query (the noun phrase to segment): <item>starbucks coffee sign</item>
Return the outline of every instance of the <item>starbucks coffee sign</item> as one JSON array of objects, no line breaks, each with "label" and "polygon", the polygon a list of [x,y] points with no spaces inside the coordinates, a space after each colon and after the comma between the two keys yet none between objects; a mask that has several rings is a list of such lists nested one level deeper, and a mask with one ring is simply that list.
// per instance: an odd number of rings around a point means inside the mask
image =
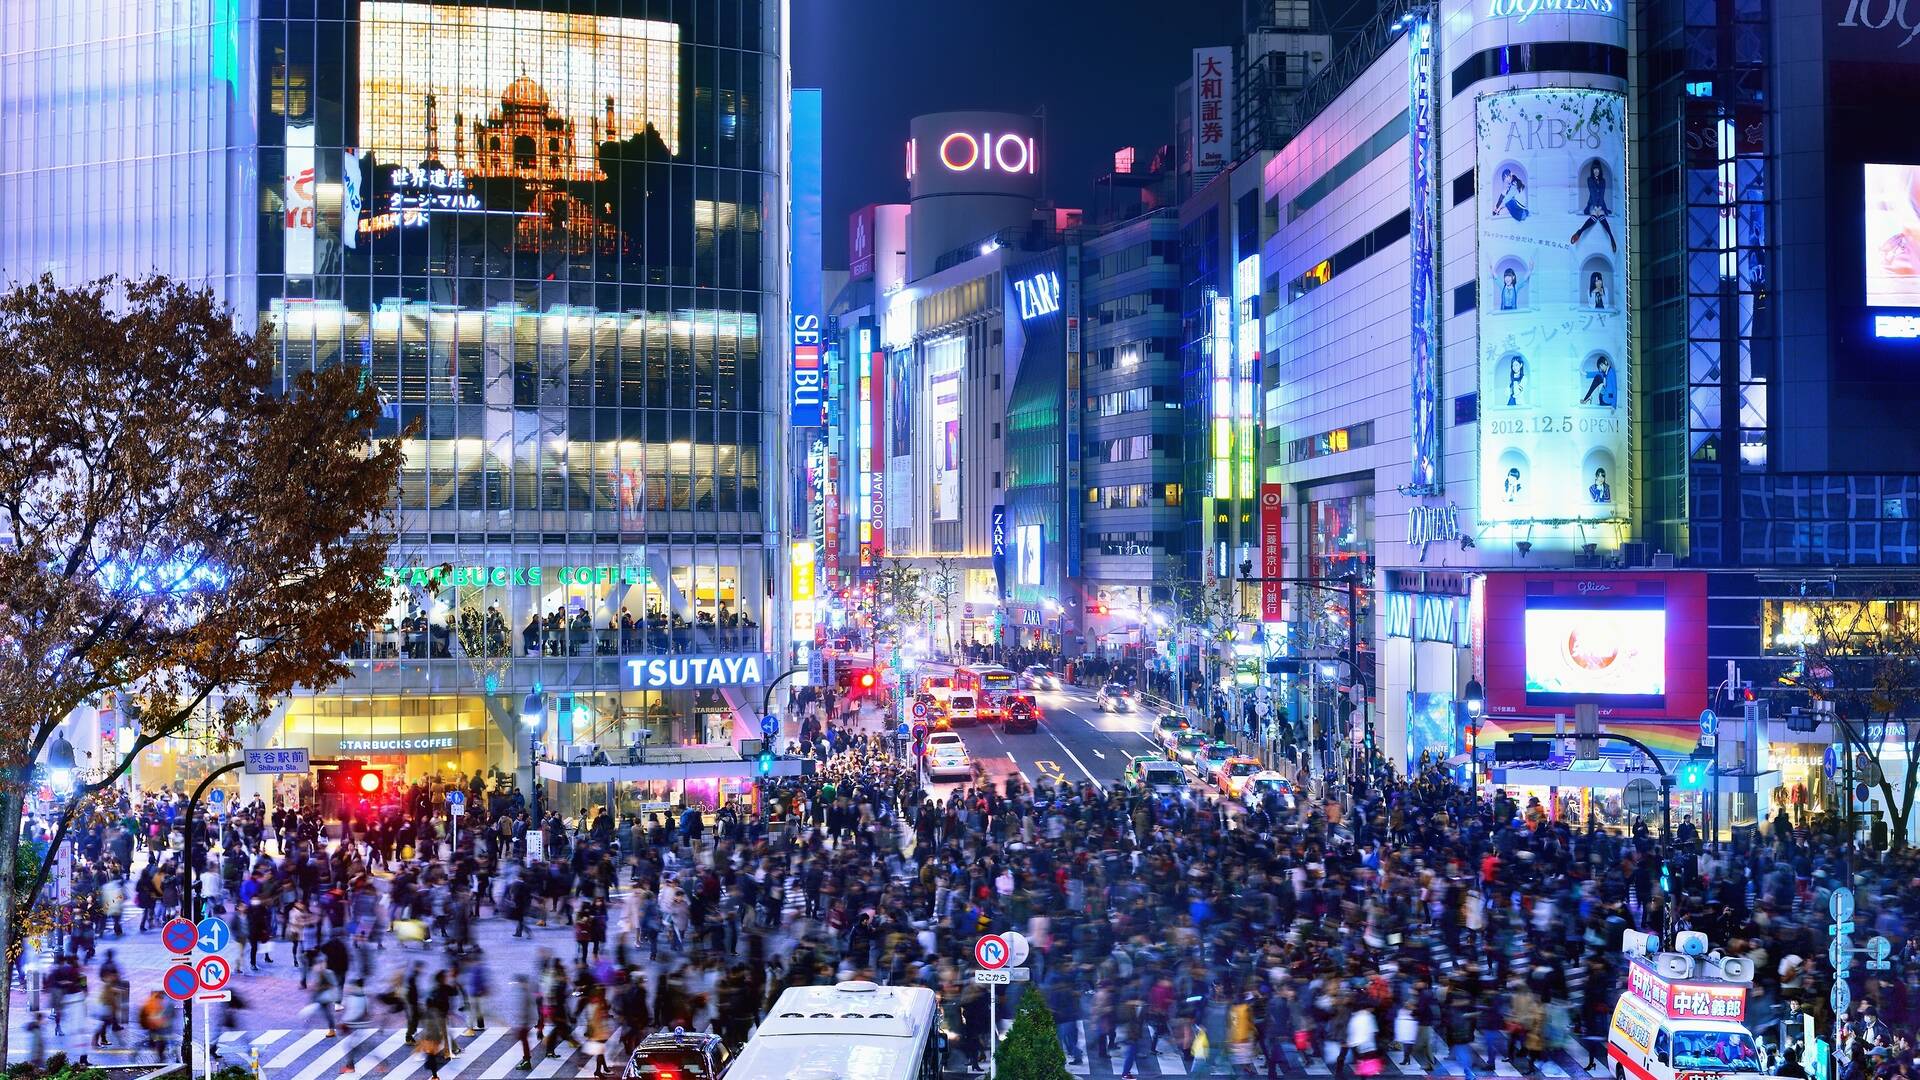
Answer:
[{"label": "starbucks coffee sign", "polygon": [[443,565],[382,567],[380,585],[389,588],[429,585],[487,587],[540,587],[554,584],[573,585],[632,585],[651,581],[651,571],[643,566],[619,566],[591,565],[548,567],[467,566]]}]

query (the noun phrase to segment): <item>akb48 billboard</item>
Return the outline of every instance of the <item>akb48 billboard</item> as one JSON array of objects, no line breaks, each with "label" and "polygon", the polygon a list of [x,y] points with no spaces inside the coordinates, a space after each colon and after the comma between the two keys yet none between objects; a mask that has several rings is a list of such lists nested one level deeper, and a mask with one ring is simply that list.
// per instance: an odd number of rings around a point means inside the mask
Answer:
[{"label": "akb48 billboard", "polygon": [[1624,297],[1629,240],[1625,200],[1625,100],[1619,92],[1576,89],[1535,89],[1486,94],[1476,101],[1480,378],[1480,521],[1569,523],[1625,520],[1630,509],[1630,367]]}]

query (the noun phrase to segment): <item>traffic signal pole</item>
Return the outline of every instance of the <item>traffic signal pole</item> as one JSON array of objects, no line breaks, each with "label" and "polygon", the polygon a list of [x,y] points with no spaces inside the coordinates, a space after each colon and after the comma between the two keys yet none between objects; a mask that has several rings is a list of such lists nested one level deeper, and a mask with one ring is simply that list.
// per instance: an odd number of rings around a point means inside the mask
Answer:
[{"label": "traffic signal pole", "polygon": [[[244,767],[244,758],[239,761],[230,762],[214,769],[198,784],[188,800],[184,833],[185,880],[183,884],[183,910],[188,918],[197,923],[201,917],[198,907],[198,888],[199,874],[195,860],[195,843],[198,808],[203,796],[216,780],[227,774]],[[193,1042],[193,1005],[189,1001],[183,1011],[183,1023],[181,1045],[181,1063],[190,1067]],[[336,759],[313,759],[310,765],[334,765]],[[300,963],[296,955],[295,964]]]}]

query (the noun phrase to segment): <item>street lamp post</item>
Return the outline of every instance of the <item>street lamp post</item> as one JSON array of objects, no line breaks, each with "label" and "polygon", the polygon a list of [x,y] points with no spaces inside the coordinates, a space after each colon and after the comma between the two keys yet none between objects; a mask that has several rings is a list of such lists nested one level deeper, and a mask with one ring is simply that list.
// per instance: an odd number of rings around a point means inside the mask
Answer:
[{"label": "street lamp post", "polygon": [[537,769],[539,758],[539,745],[546,721],[546,702],[544,693],[538,687],[524,697],[520,717],[521,723],[528,733],[528,751],[530,830],[541,828],[543,819],[540,803],[541,786]]}]

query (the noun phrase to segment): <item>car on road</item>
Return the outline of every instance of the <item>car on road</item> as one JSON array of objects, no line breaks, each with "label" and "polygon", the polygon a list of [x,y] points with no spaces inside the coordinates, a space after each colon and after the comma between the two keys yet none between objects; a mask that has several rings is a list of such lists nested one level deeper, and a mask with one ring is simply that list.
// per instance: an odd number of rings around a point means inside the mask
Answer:
[{"label": "car on road", "polygon": [[1263,770],[1245,778],[1239,797],[1247,809],[1257,809],[1273,800],[1272,805],[1283,812],[1289,812],[1294,808],[1296,797],[1293,786],[1279,771]]},{"label": "car on road", "polygon": [[961,736],[951,731],[936,731],[929,736],[926,758],[928,774],[935,779],[948,778],[971,779],[974,773],[974,764]]},{"label": "car on road", "polygon": [[1133,712],[1136,704],[1130,691],[1124,684],[1110,682],[1103,685],[1096,694],[1095,699],[1096,708],[1101,711],[1126,712]]},{"label": "car on road", "polygon": [[1036,664],[1024,669],[1021,676],[1022,685],[1029,691],[1058,691],[1062,689],[1062,682],[1059,676],[1045,666]]},{"label": "car on road", "polygon": [[1196,756],[1194,764],[1197,773],[1210,782],[1219,768],[1228,760],[1237,755],[1237,750],[1230,744],[1223,742],[1211,742]]},{"label": "car on road", "polygon": [[1262,764],[1257,758],[1246,756],[1232,756],[1221,763],[1212,774],[1212,780],[1216,788],[1223,794],[1231,798],[1239,798],[1246,783],[1254,775],[1262,771]]},{"label": "car on road", "polygon": [[1186,765],[1198,767],[1199,754],[1208,746],[1208,738],[1199,732],[1189,730],[1176,735],[1169,748],[1169,756],[1174,760]]},{"label": "car on road", "polygon": [[1042,711],[1032,693],[1010,693],[1005,697],[1004,724],[1008,733],[1037,731],[1038,723],[1042,716]]},{"label": "car on road", "polygon": [[1167,712],[1159,715],[1156,721],[1156,730],[1162,746],[1170,749],[1176,736],[1184,731],[1190,730],[1191,726],[1183,714],[1175,712]]},{"label": "car on road", "polygon": [[723,1074],[732,1062],[732,1055],[719,1035],[706,1032],[689,1032],[677,1028],[673,1030],[661,1030],[645,1037],[633,1051],[629,1059],[625,1075],[633,1080],[714,1080]]},{"label": "car on road", "polygon": [[1160,798],[1176,798],[1189,793],[1188,777],[1184,768],[1177,762],[1162,758],[1142,757],[1130,762],[1122,779],[1129,789],[1138,791]]},{"label": "car on road", "polygon": [[948,718],[952,727],[970,726],[979,722],[979,713],[976,696],[972,692],[956,691],[948,698],[947,705]]}]

